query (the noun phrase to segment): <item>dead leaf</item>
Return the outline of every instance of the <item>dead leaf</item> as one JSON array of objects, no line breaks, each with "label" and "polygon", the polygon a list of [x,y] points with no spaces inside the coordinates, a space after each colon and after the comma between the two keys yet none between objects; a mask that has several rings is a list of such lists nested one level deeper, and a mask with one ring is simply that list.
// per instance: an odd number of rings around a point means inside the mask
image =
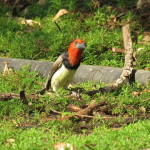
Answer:
[{"label": "dead leaf", "polygon": [[117,19],[115,15],[111,15],[113,16],[110,16],[111,21],[115,23],[117,22]]},{"label": "dead leaf", "polygon": [[148,35],[147,35],[143,37],[143,41],[150,42],[150,36]]},{"label": "dead leaf", "polygon": [[57,150],[66,150],[64,149],[68,148],[68,150],[75,150],[75,147],[68,143],[56,143],[54,144],[53,145],[54,149]]},{"label": "dead leaf", "polygon": [[100,2],[97,0],[92,0],[92,1],[94,8],[99,8],[100,6]]},{"label": "dead leaf", "polygon": [[108,112],[109,110],[109,106],[107,105],[103,105],[105,106],[102,106],[99,108],[101,112]]},{"label": "dead leaf", "polygon": [[138,47],[137,52],[139,52],[145,48],[139,48]]},{"label": "dead leaf", "polygon": [[21,126],[14,120],[12,120],[12,122],[16,127]]},{"label": "dead leaf", "polygon": [[9,63],[8,62],[4,62],[5,66],[4,65],[3,75],[7,75],[8,74],[9,75],[11,71],[11,69],[9,67]]},{"label": "dead leaf", "polygon": [[23,24],[27,25],[31,27],[36,27],[41,28],[42,26],[40,22],[29,19],[27,19],[23,18],[19,17],[14,18],[21,24]]},{"label": "dead leaf", "polygon": [[145,69],[144,67],[144,70],[148,70],[149,72],[150,68],[146,67]]},{"label": "dead leaf", "polygon": [[143,93],[149,93],[150,91],[149,89],[145,89],[144,88]]},{"label": "dead leaf", "polygon": [[146,111],[146,108],[143,106],[142,106],[138,109],[143,113],[147,112]]},{"label": "dead leaf", "polygon": [[15,139],[7,139],[6,142],[11,143],[11,142],[15,142]]},{"label": "dead leaf", "polygon": [[6,145],[9,146],[13,146],[13,147],[17,144],[13,143],[15,142],[15,139],[7,139],[6,141]]},{"label": "dead leaf", "polygon": [[135,96],[140,96],[141,94],[141,92],[140,92],[135,91],[131,94]]},{"label": "dead leaf", "polygon": [[40,5],[45,5],[46,1],[47,0],[40,0],[36,3]]},{"label": "dead leaf", "polygon": [[26,24],[33,27],[34,26],[41,26],[40,22],[35,21],[30,19],[26,20],[25,19],[25,24]]},{"label": "dead leaf", "polygon": [[65,9],[60,9],[54,17],[53,20],[55,21],[60,17],[63,15],[70,13]]},{"label": "dead leaf", "polygon": [[30,102],[29,101],[28,106],[31,106],[32,104],[32,102]]}]

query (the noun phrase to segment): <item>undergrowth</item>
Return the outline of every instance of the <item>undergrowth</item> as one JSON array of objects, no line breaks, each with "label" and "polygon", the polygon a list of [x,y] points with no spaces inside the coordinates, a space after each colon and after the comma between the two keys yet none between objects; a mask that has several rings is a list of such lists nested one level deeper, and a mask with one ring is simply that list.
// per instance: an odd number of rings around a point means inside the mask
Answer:
[{"label": "undergrowth", "polygon": [[[124,55],[120,54],[112,53],[112,47],[123,48],[122,32],[121,28],[122,28],[121,24],[130,24],[133,41],[133,47],[136,53],[136,57],[138,58],[136,67],[139,69],[145,68],[148,69],[150,62],[147,56],[148,51],[150,47],[149,43],[145,44],[146,45],[136,43],[142,41],[143,37],[143,33],[145,29],[140,23],[139,18],[134,11],[130,9],[130,4],[123,1],[113,1],[108,5],[104,5],[101,7],[94,7],[93,1],[81,2],[82,7],[78,7],[78,1],[54,1],[52,0],[47,2],[44,6],[39,5],[34,3],[28,7],[28,11],[26,13],[20,12],[17,13],[16,16],[12,16],[13,12],[11,8],[1,6],[2,12],[0,16],[1,23],[0,28],[0,37],[1,41],[0,48],[0,56],[3,57],[21,58],[28,59],[39,59],[53,61],[57,58],[56,57],[66,50],[70,42],[74,39],[79,38],[85,40],[87,43],[87,47],[84,53],[83,64],[107,66],[122,67],[123,63]],[[70,13],[61,17],[56,21],[62,30],[60,32],[52,19],[59,9],[63,8],[67,9]],[[40,27],[34,26],[30,26],[27,24],[22,24],[18,21],[16,21],[15,17],[22,17],[27,19],[31,19],[40,23],[41,25]],[[119,19],[114,23],[112,17],[119,15],[120,11],[124,11],[124,9],[127,9],[125,15]],[[136,1],[132,1],[132,6],[135,6]],[[109,6],[115,4],[116,8]],[[123,6],[126,8],[119,8]]]},{"label": "undergrowth", "polygon": [[[149,96],[150,98],[150,86],[143,86],[137,83],[130,85],[124,85],[119,91],[104,95],[102,94],[98,94],[93,97],[86,95],[85,92],[104,86],[104,84],[96,84],[89,82],[78,85],[74,85],[73,89],[80,87],[81,91],[79,91],[81,97],[79,98],[68,96],[69,92],[65,90],[61,89],[58,92],[60,96],[54,96],[46,94],[37,101],[28,98],[28,105],[23,103],[23,101],[17,98],[5,101],[0,101],[0,109],[1,107],[0,116],[0,144],[2,149],[21,149],[19,148],[28,149],[51,149],[53,144],[59,142],[68,142],[74,145],[79,149],[89,149],[86,147],[91,147],[98,150],[107,148],[111,149],[118,148],[126,149],[129,145],[133,149],[149,147],[149,132],[150,126],[148,121],[140,121],[136,120],[136,117],[143,119],[149,115],[150,105]],[[18,71],[14,71],[9,75],[0,75],[0,91],[3,93],[18,93],[23,90],[24,90],[26,94],[32,94],[42,87],[43,80],[37,74],[37,72],[30,72],[28,66]],[[106,105],[95,110],[97,119],[85,119],[87,118],[80,119],[73,117],[68,120],[59,121],[60,116],[67,116],[73,114],[67,107],[69,104],[73,104],[82,108],[85,108],[92,100],[96,101],[100,101],[106,99],[107,103]],[[114,119],[108,120],[102,120],[103,116],[110,116]],[[123,127],[129,123],[131,119],[133,119],[132,123],[138,121],[138,123]],[[14,142],[6,142],[10,139],[14,139]],[[138,142],[141,136],[143,136],[142,141]],[[140,95],[133,94],[140,91]],[[54,113],[53,110],[61,113]],[[128,118],[125,122],[123,118]],[[108,145],[113,141],[113,145]],[[116,142],[116,137],[117,139],[120,142]],[[119,130],[112,130],[116,128]],[[131,140],[125,140],[129,138]]]},{"label": "undergrowth", "polygon": [[[137,83],[125,85],[119,90],[115,92],[107,94],[101,94],[99,93],[92,97],[86,94],[87,91],[95,90],[106,85],[105,84],[88,82],[79,85],[74,85],[73,89],[80,87],[79,93],[81,97],[73,97],[69,96],[69,91],[62,89],[58,89],[59,96],[46,94],[38,99],[40,100],[27,99],[28,104],[24,104],[23,101],[17,98],[5,101],[0,100],[0,149],[13,149],[17,150],[21,149],[26,150],[34,149],[53,150],[53,144],[62,142],[73,144],[77,150],[86,150],[91,149],[95,150],[114,149],[123,150],[128,149],[132,150],[150,148],[150,124],[149,120],[150,108],[150,85],[141,85]],[[128,2],[121,0],[113,0],[106,5],[102,3],[99,7],[94,1],[88,1],[72,0],[68,1],[54,0],[48,0],[44,6],[34,3],[29,6],[27,12],[19,11],[14,14],[13,8],[0,4],[1,11],[0,18],[0,57],[6,57],[54,61],[58,55],[67,49],[69,42],[76,38],[84,39],[87,43],[87,47],[84,53],[83,63],[90,65],[112,66],[117,67],[123,67],[124,59],[124,54],[112,53],[112,47],[123,48],[122,31],[122,24],[130,23],[133,45],[137,60],[135,64],[137,69],[150,69],[150,61],[148,56],[150,45],[147,41],[145,45],[138,43],[143,41],[144,33],[147,29],[139,22],[139,17],[134,9],[137,0]],[[0,93],[19,93],[24,90],[27,95],[34,94],[42,88],[45,80],[41,78],[37,72],[31,72],[29,65],[18,71],[12,70],[10,75],[6,75],[0,74]],[[68,107],[69,103],[84,109],[93,101],[100,101],[106,99],[106,104],[94,110],[94,118],[78,118],[74,117],[60,121],[59,118],[75,114]],[[60,31],[52,20],[55,14],[62,8],[67,9],[70,13],[59,18],[57,22],[61,29]],[[16,17],[20,17],[33,20],[39,22],[42,26],[30,26],[16,21]],[[126,14],[120,18],[115,22],[112,21],[113,17],[121,13],[122,11]]]}]

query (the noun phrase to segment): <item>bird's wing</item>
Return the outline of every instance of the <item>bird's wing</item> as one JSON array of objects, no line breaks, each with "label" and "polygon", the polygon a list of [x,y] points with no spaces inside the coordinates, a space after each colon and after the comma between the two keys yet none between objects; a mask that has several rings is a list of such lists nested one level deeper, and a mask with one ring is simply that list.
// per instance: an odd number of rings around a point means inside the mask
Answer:
[{"label": "bird's wing", "polygon": [[51,85],[51,79],[54,74],[60,67],[62,63],[64,53],[60,55],[54,63],[52,67],[51,67],[49,72],[47,78],[45,85],[45,88],[44,88],[38,92],[37,93],[37,94],[41,94],[42,96],[48,89],[49,91],[49,89]]},{"label": "bird's wing", "polygon": [[50,90],[49,89],[51,85],[51,79],[55,72],[59,69],[62,64],[63,56],[63,54],[61,54],[54,63],[50,70],[48,74],[47,79],[45,86],[46,90]]}]

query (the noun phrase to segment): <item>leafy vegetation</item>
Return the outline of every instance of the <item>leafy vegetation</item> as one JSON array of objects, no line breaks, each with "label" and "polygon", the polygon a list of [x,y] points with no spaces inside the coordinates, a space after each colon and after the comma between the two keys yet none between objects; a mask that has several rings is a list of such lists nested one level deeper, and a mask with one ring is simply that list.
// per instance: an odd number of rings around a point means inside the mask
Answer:
[{"label": "leafy vegetation", "polygon": [[[126,149],[130,146],[130,149],[139,149],[149,147],[150,134],[149,133],[150,125],[148,120],[142,121],[138,121],[139,118],[143,119],[148,117],[150,106],[149,96],[150,98],[150,86],[142,86],[137,83],[133,85],[126,85],[118,92],[105,95],[98,94],[93,97],[88,96],[82,92],[81,96],[80,98],[68,97],[69,92],[62,89],[58,91],[61,97],[52,97],[46,94],[37,101],[28,98],[28,105],[25,105],[21,100],[15,99],[7,101],[0,101],[0,108],[2,108],[0,112],[0,141],[1,149],[53,149],[53,144],[59,142],[70,143],[78,149],[89,149],[88,146],[98,150],[103,149],[121,149],[119,148]],[[23,90],[28,94],[32,94],[33,93],[42,87],[43,80],[38,76],[36,72],[29,72],[29,68],[26,67],[19,71],[15,71],[10,75],[1,75],[0,80],[1,88],[0,86],[0,91],[5,92],[16,92]],[[78,119],[73,117],[69,120],[65,120],[59,121],[58,118],[72,114],[72,112],[67,107],[70,103],[83,108],[94,99],[94,100],[99,101],[105,99],[107,100],[107,105],[100,107],[96,110],[97,114],[97,119]],[[80,85],[84,92],[92,89],[97,88],[101,85],[94,86],[94,84],[88,82]],[[112,116],[112,119],[103,119],[103,116]],[[53,110],[55,110],[62,113],[60,114],[54,113]],[[140,95],[134,94],[135,91],[140,93]],[[138,122],[136,124],[129,124],[134,122]],[[7,142],[12,139],[13,139],[13,142]],[[75,85],[74,88],[78,87],[79,85]],[[124,118],[128,118],[125,121]],[[128,124],[131,125],[124,126]]]},{"label": "leafy vegetation", "polygon": [[[82,88],[79,92],[81,97],[74,97],[68,96],[69,92],[63,89],[58,90],[60,97],[50,95],[46,94],[37,101],[27,98],[28,104],[24,104],[23,101],[17,98],[6,101],[0,101],[0,149],[13,149],[17,150],[22,149],[26,150],[31,149],[40,150],[53,149],[53,144],[58,142],[69,143],[75,146],[76,149],[88,150],[89,149],[97,150],[112,149],[132,149],[130,150],[150,148],[150,123],[149,119],[150,109],[150,85],[140,85],[138,82],[131,85],[125,85],[118,91],[107,94],[97,94],[91,97],[86,94],[86,91],[97,89],[103,85],[88,82],[78,85],[74,85],[73,88]],[[11,7],[7,7],[0,4],[1,9],[0,20],[0,57],[7,57],[45,60],[54,61],[58,55],[66,49],[69,42],[76,38],[84,39],[87,43],[87,49],[85,50],[83,63],[91,65],[100,65],[107,66],[122,67],[124,62],[124,54],[112,53],[112,47],[123,48],[122,33],[121,27],[123,24],[130,23],[133,41],[133,46],[136,53],[136,69],[150,69],[150,61],[148,56],[150,45],[147,41],[145,45],[137,43],[143,41],[143,34],[146,29],[141,23],[133,8],[135,7],[136,1],[127,2],[123,0],[113,0],[107,4],[98,6],[92,1],[88,1],[72,0],[68,1],[54,0],[48,0],[45,5],[41,5],[34,3],[27,7],[27,12],[19,11],[14,15]],[[10,75],[6,75],[0,74],[0,93],[18,93],[24,90],[27,95],[35,93],[42,88],[45,80],[38,76],[38,72],[30,72],[30,67],[26,66],[19,71],[12,71]],[[82,109],[86,107],[92,101],[100,101],[105,99],[107,103],[94,111],[96,118],[78,118],[74,117],[60,121],[59,118],[63,116],[68,116],[74,113],[67,107],[70,103],[78,106]],[[52,19],[58,10],[63,8],[67,9],[70,13],[61,17],[56,21],[62,30],[60,32]],[[41,25],[30,26],[29,24],[21,24],[15,17],[21,17],[39,22]],[[115,21],[112,20],[125,9],[125,15]]]},{"label": "leafy vegetation", "polygon": [[[29,6],[27,12],[24,14],[23,12],[18,14],[22,17],[25,17],[37,21],[42,24],[39,28],[35,26],[31,28],[28,24],[21,24],[14,19],[11,15],[12,14],[12,10],[4,7],[0,19],[1,19],[0,34],[1,37],[0,54],[3,57],[23,58],[28,59],[46,59],[52,61],[54,61],[58,55],[62,52],[67,49],[69,42],[76,38],[84,39],[87,43],[87,48],[84,54],[84,64],[109,66],[123,67],[123,54],[118,54],[114,53],[113,56],[111,51],[112,47],[124,48],[123,47],[121,24],[130,23],[133,37],[134,47],[137,57],[144,53],[137,61],[137,68],[149,68],[149,60],[144,52],[145,51],[149,50],[150,46],[148,42],[146,45],[137,44],[137,38],[139,42],[142,40],[144,28],[143,28],[138,20],[138,18],[132,10],[128,10],[124,16],[117,20],[117,22],[113,22],[112,17],[119,14],[123,11],[123,8],[118,9],[107,5],[102,6],[104,7],[94,8],[94,4],[90,1],[84,2],[81,3],[82,7],[78,11],[78,5],[77,1],[54,1],[52,0],[47,2],[44,6],[39,5],[34,3],[34,4]],[[70,13],[59,18],[57,21],[61,29],[61,33],[55,24],[52,19],[59,9],[63,9],[61,8],[66,8]],[[118,6],[128,5],[123,1],[115,1]],[[142,50],[138,50],[139,47]],[[129,7],[131,5],[128,3]],[[5,16],[7,15],[12,17]]]}]

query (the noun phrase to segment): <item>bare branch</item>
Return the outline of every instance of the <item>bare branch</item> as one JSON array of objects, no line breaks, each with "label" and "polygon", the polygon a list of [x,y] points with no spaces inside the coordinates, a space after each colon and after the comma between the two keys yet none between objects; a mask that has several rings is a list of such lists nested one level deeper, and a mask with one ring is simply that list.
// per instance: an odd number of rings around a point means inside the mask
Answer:
[{"label": "bare branch", "polygon": [[93,115],[93,110],[99,107],[100,106],[102,106],[106,104],[106,100],[103,100],[99,102],[94,102],[89,105],[89,106],[85,108],[80,110],[74,114],[73,115],[65,116],[62,117],[57,120],[61,120],[60,121],[67,119],[70,119],[72,117],[83,118],[81,117],[91,118],[95,118],[91,116]]},{"label": "bare branch", "polygon": [[[17,98],[17,99],[21,99],[19,98],[23,99],[23,93],[18,94],[14,93],[0,93],[0,101],[5,101]],[[26,95],[25,98],[29,98],[33,100],[39,100],[39,96],[37,95]]]},{"label": "bare branch", "polygon": [[124,45],[126,52],[125,59],[124,68],[122,73],[120,77],[113,83],[108,86],[109,88],[110,86],[110,90],[115,90],[117,89],[125,83],[127,82],[130,77],[131,74],[133,70],[133,53],[132,42],[131,38],[129,25],[128,24],[124,26],[123,27],[122,29],[123,33],[123,37]]},{"label": "bare branch", "polygon": [[130,32],[129,24],[128,24],[124,26],[123,26],[122,30],[123,34],[124,47],[126,52],[125,57],[125,61],[123,71],[119,78],[115,81],[107,86],[99,89],[100,90],[90,91],[86,93],[89,95],[93,95],[97,93],[108,93],[116,90],[121,87],[121,86],[127,82],[131,75],[133,70],[133,55],[134,55],[132,46],[132,42]]}]

